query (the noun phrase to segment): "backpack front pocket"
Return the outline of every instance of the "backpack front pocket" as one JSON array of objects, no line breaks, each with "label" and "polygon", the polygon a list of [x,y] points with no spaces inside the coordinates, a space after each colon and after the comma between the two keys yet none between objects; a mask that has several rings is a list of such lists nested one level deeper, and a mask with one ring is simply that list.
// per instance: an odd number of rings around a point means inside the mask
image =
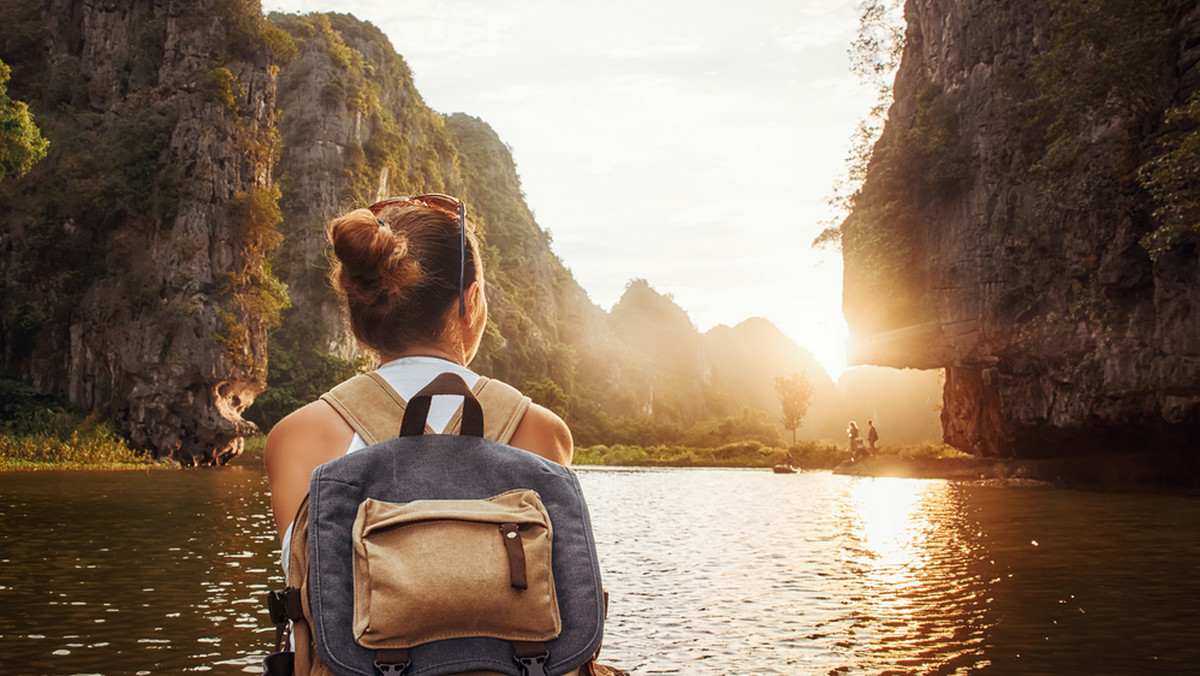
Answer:
[{"label": "backpack front pocket", "polygon": [[370,499],[361,503],[354,526],[354,636],[359,644],[371,650],[409,648],[434,640],[480,636],[515,641],[544,642],[557,637],[562,630],[551,565],[552,530],[549,516],[536,491],[521,489],[483,500],[420,500],[407,503],[392,503]]}]

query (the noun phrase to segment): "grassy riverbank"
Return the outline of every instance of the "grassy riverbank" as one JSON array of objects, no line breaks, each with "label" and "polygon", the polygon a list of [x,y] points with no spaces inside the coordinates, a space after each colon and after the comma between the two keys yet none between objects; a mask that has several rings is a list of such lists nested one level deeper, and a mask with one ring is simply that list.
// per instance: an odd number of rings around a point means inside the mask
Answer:
[{"label": "grassy riverbank", "polygon": [[[725,444],[715,447],[674,446],[668,445],[645,446],[620,444],[577,447],[574,454],[574,466],[701,467],[768,468],[783,461],[789,449],[765,445],[755,440]],[[832,441],[799,441],[790,451],[794,468],[814,470],[835,468],[847,459],[847,450]],[[943,444],[928,443],[909,446],[887,446],[879,450],[879,457],[904,459],[953,458],[966,457],[959,451]],[[235,464],[261,464],[265,435],[257,435],[246,439],[244,453],[231,462]]]},{"label": "grassy riverbank", "polygon": [[114,423],[80,413],[56,398],[37,394],[26,385],[9,380],[0,380],[0,471],[51,469],[97,469],[142,468],[159,465],[146,454],[132,448],[117,431]]},{"label": "grassy riverbank", "polygon": [[[725,467],[766,468],[782,462],[789,449],[766,446],[758,442],[736,442],[713,448],[673,446],[657,446],[601,445],[577,448],[575,454],[575,465],[687,467]],[[808,441],[799,442],[790,449],[793,468],[814,470],[833,469],[849,459],[846,448],[829,441]],[[903,460],[955,458],[966,457],[961,451],[938,442],[907,446],[887,446],[879,449],[878,457]]]},{"label": "grassy riverbank", "polygon": [[[575,465],[667,467],[730,467],[765,468],[781,462],[787,451],[783,448],[767,446],[755,441],[729,443],[713,448],[662,445],[648,447],[629,445],[600,445],[576,448]],[[840,460],[839,450],[832,442],[800,442],[791,452],[797,467],[816,469],[834,467]]]},{"label": "grassy riverbank", "polygon": [[17,433],[6,430],[0,433],[0,471],[48,469],[98,469],[143,468],[158,464],[143,453],[131,448],[126,440],[117,434],[110,423],[97,423],[89,419],[84,419],[67,434],[53,431]]}]

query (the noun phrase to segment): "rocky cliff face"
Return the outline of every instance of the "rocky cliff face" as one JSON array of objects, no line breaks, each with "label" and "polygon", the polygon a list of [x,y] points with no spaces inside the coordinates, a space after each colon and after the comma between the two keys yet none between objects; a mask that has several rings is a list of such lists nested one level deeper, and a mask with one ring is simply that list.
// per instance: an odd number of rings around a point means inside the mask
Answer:
[{"label": "rocky cliff face", "polygon": [[284,146],[276,170],[282,193],[284,243],[275,266],[289,287],[293,308],[285,317],[284,333],[302,335],[320,349],[348,359],[360,355],[326,277],[329,265],[325,227],[334,216],[389,196],[434,192],[460,194],[464,191],[457,158],[442,116],[426,107],[414,86],[410,70],[384,34],[373,25],[345,14],[276,15],[270,20],[294,38],[298,57],[280,70],[279,127]]},{"label": "rocky cliff face", "polygon": [[945,440],[961,448],[989,455],[1023,457],[1194,447],[1200,439],[1200,274],[1195,237],[1185,236],[1154,258],[1141,242],[1162,225],[1142,172],[1172,132],[1163,112],[1186,102],[1197,89],[1200,28],[1195,2],[1044,3],[1031,0],[909,0],[906,6],[907,34],[891,112],[854,210],[842,227],[845,265],[844,310],[856,339],[853,358],[860,363],[947,369],[943,417]]},{"label": "rocky cliff face", "polygon": [[66,391],[75,403],[107,412],[121,421],[135,443],[186,464],[220,463],[241,451],[241,438],[255,429],[239,415],[265,386],[265,330],[278,293],[264,264],[271,245],[274,80],[270,58],[260,39],[261,13],[254,2],[144,0],[118,3],[83,0],[48,0],[44,2],[6,2],[11,31],[3,43],[5,61],[19,63],[23,86],[52,145],[51,155],[20,183],[4,186],[0,262],[0,347],[5,371],[18,374],[42,391]]}]

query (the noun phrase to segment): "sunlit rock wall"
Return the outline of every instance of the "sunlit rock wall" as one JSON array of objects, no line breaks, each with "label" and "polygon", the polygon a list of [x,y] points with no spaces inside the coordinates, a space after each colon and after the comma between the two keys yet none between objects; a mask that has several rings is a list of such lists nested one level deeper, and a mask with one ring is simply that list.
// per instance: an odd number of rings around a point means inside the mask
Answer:
[{"label": "sunlit rock wall", "polygon": [[242,438],[255,430],[240,414],[265,386],[265,327],[262,315],[245,304],[238,280],[259,279],[263,257],[247,251],[246,235],[229,217],[233,197],[270,187],[276,85],[268,56],[252,44],[240,44],[235,5],[258,15],[258,3],[231,3],[220,0],[141,0],[133,2],[55,1],[8,3],[8,21],[24,20],[8,36],[6,60],[21,63],[20,73],[36,80],[21,82],[52,145],[49,158],[23,181],[8,188],[0,221],[3,286],[0,320],[4,370],[34,384],[41,391],[66,392],[74,403],[115,416],[137,445],[185,464],[219,464],[242,451]]},{"label": "sunlit rock wall", "polygon": [[1161,69],[1145,66],[1160,98],[1140,109],[1109,110],[1086,121],[1069,156],[1050,163],[1047,139],[1055,132],[1035,117],[1038,87],[1032,66],[1052,42],[1052,4],[1033,0],[908,0],[906,7],[907,35],[893,105],[854,213],[843,223],[844,310],[853,334],[852,361],[889,366],[947,369],[943,417],[945,440],[961,448],[986,455],[1022,457],[1195,448],[1200,439],[1200,275],[1195,242],[1185,241],[1154,261],[1138,240],[1156,227],[1152,201],[1136,180],[1136,168],[1155,150],[1164,108],[1184,102],[1196,89],[1200,22],[1193,2],[1170,5],[1179,24],[1172,32]]}]

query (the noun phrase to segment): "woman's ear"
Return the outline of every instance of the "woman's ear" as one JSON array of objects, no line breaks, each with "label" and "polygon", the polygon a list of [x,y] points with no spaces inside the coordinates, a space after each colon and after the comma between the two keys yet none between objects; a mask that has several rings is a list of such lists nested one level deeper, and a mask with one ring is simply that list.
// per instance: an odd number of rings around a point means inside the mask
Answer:
[{"label": "woman's ear", "polygon": [[486,298],[485,293],[481,285],[477,281],[472,283],[465,293],[466,312],[465,315],[473,324],[477,317],[486,318]]}]

